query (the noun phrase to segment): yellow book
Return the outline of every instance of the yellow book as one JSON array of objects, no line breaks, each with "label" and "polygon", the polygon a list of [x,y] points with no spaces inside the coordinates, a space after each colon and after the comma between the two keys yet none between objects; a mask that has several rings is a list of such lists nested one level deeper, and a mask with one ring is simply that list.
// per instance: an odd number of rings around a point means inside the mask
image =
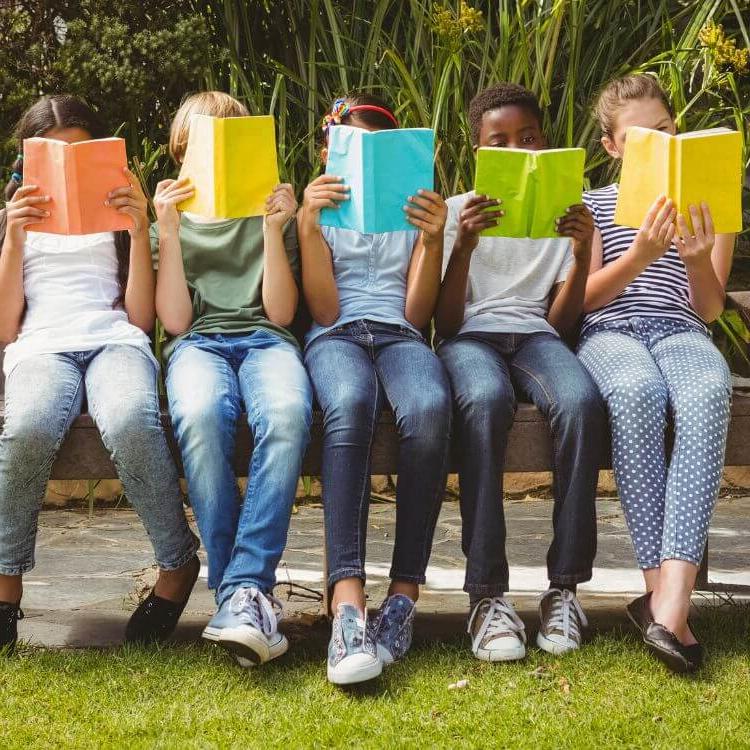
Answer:
[{"label": "yellow book", "polygon": [[662,194],[673,200],[679,213],[683,214],[691,226],[688,205],[700,206],[701,201],[709,205],[717,234],[739,232],[742,228],[741,190],[742,182],[742,138],[740,133],[726,128],[707,129],[673,136],[659,131],[634,126],[628,128],[614,223],[639,229],[652,203]]},{"label": "yellow book", "polygon": [[187,148],[179,177],[188,177],[195,189],[195,195],[177,206],[180,210],[187,211],[209,218],[235,218],[264,215],[266,200],[279,181],[274,121],[272,116],[255,116],[220,118],[196,114],[191,117]]}]

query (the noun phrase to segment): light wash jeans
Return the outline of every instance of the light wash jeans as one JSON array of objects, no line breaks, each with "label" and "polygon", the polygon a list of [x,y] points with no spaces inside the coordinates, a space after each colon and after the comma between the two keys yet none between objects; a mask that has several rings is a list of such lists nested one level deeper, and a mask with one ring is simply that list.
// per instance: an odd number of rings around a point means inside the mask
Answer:
[{"label": "light wash jeans", "polygon": [[[607,405],[611,425],[613,470],[638,562],[641,569],[657,568],[666,559],[681,559],[699,566],[720,484],[730,412],[731,376],[725,360],[703,330],[690,323],[670,319],[635,317],[601,324],[585,334],[579,347],[579,357],[598,385]],[[665,433],[668,412],[674,423],[674,446],[668,463]]]},{"label": "light wash jeans", "polygon": [[175,569],[187,563],[196,553],[198,541],[190,530],[185,517],[176,469],[161,426],[156,371],[153,362],[143,350],[131,345],[110,345],[92,351],[38,355],[21,361],[7,377],[5,391],[5,423],[0,439],[0,575],[20,575],[32,569],[39,510],[55,457],[74,419],[80,414],[85,396],[91,414],[101,433],[103,442],[111,454],[128,499],[140,516],[153,546],[157,563],[162,570]]},{"label": "light wash jeans", "polygon": [[[310,436],[312,390],[297,347],[276,335],[260,329],[248,335],[211,335],[189,334],[176,345],[168,363],[167,382],[170,410],[184,465],[190,500],[208,556],[208,586],[215,590],[219,606],[239,588],[254,586],[267,593],[275,586],[275,572],[284,549],[302,461]],[[255,440],[244,503],[240,503],[234,468],[236,429],[243,405]]]}]

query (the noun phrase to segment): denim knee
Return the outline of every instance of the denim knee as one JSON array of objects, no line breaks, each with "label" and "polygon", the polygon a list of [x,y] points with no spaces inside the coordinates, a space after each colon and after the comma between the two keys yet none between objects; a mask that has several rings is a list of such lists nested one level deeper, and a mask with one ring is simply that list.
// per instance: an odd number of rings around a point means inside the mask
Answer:
[{"label": "denim knee", "polygon": [[[283,401],[267,404],[261,413],[257,415],[259,433],[258,438],[273,439],[293,445],[304,445],[308,441],[310,426],[312,419],[312,409],[310,401],[301,395],[289,394]],[[253,422],[253,415],[249,415],[249,420]]]},{"label": "denim knee", "polygon": [[450,434],[452,407],[450,392],[446,389],[437,387],[429,392],[415,393],[410,403],[398,405],[396,412],[398,416],[398,429],[403,438],[413,437],[433,441],[449,440]]}]

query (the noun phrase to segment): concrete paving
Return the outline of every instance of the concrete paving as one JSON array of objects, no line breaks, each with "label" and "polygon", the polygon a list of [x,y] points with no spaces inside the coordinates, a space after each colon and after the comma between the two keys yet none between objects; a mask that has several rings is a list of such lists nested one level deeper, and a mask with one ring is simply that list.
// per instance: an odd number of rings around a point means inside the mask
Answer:
[{"label": "concrete paving", "polygon": [[[101,509],[90,517],[84,509],[44,511],[41,516],[36,569],[26,577],[23,605],[27,619],[20,623],[21,636],[37,645],[77,647],[108,646],[121,642],[125,623],[134,606],[153,584],[155,576],[150,545],[136,515],[130,510]],[[316,503],[301,506],[292,519],[288,545],[279,569],[276,594],[283,600],[294,629],[320,624],[324,561],[322,508]],[[598,501],[599,551],[593,580],[580,587],[581,600],[596,624],[624,622],[621,606],[641,588],[641,577],[635,567],[629,538],[618,500],[607,499]],[[464,565],[460,547],[460,519],[457,502],[445,502],[438,523],[427,582],[419,604],[421,627],[434,636],[461,632],[468,601],[462,590]],[[537,596],[546,586],[545,555],[550,536],[551,500],[520,498],[506,501],[512,597],[525,619],[533,623]],[[750,497],[729,497],[719,501],[711,533],[711,580],[750,585]],[[385,594],[394,532],[395,504],[379,503],[371,507],[368,538],[368,588],[371,603],[378,604]],[[196,639],[215,607],[205,580],[205,557],[202,553],[204,569],[175,636],[178,640]]]}]

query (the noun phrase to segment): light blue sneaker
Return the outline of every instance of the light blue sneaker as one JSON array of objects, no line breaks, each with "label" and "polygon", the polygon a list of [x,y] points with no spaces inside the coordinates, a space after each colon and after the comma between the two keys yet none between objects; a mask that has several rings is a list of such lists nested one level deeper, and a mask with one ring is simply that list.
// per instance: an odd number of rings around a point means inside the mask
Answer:
[{"label": "light blue sneaker", "polygon": [[332,633],[328,651],[327,676],[329,681],[338,685],[347,685],[366,681],[378,677],[382,671],[382,663],[378,657],[375,644],[368,632],[366,617],[363,619],[357,607],[347,604],[339,604],[332,626]]},{"label": "light blue sneaker", "polygon": [[378,655],[384,665],[389,665],[402,658],[408,651],[411,645],[413,632],[413,622],[416,611],[416,606],[412,599],[402,594],[396,594],[387,597],[383,602],[378,612],[373,619],[368,622],[368,627],[371,637],[375,641]]},{"label": "light blue sneaker", "polygon": [[231,652],[242,667],[249,667],[267,662],[285,653],[289,646],[287,638],[278,631],[278,624],[282,618],[282,603],[271,595],[264,594],[255,587],[237,589],[232,596],[224,602],[203,631],[202,637],[219,645]]}]

